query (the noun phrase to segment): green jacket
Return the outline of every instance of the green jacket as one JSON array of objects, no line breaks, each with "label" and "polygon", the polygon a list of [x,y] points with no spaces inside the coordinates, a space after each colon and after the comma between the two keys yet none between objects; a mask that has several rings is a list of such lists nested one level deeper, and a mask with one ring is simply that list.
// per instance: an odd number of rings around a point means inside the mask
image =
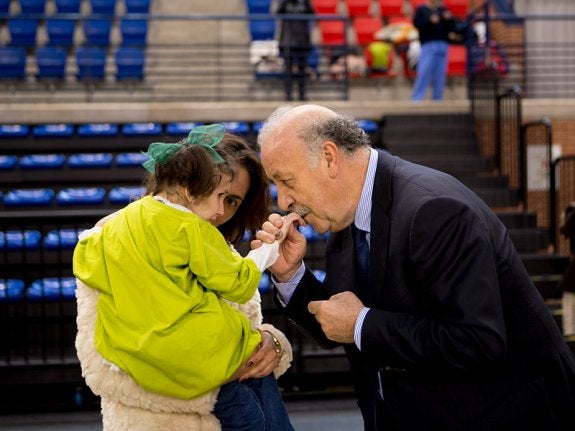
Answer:
[{"label": "green jacket", "polygon": [[233,252],[217,229],[194,214],[178,210],[148,196],[130,204],[100,230],[79,241],[74,252],[73,267],[75,276],[89,286],[100,291],[95,337],[97,349],[101,355],[121,368],[147,390],[176,398],[191,399],[221,386],[253,352],[261,341],[259,332],[252,329],[247,318],[222,299],[243,303],[252,298],[262,275],[252,260]]}]

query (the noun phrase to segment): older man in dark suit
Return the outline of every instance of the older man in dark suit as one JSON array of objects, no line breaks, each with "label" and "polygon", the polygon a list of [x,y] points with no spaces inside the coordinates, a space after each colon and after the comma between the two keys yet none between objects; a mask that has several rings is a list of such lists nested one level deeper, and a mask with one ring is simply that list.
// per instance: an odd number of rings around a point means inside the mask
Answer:
[{"label": "older man in dark suit", "polygon": [[[548,309],[533,284],[502,223],[485,203],[455,178],[371,148],[369,140],[353,119],[316,105],[280,108],[269,117],[259,135],[263,167],[277,186],[279,208],[297,213],[319,232],[331,231],[326,248],[326,279],[322,284],[303,263],[306,247],[305,238],[292,226],[281,246],[279,259],[272,269],[279,300],[288,316],[325,346],[345,345],[366,430],[562,430],[575,428],[575,361]],[[258,234],[258,240],[271,241],[284,220],[274,213]],[[367,260],[363,258],[362,243],[367,247]]]}]

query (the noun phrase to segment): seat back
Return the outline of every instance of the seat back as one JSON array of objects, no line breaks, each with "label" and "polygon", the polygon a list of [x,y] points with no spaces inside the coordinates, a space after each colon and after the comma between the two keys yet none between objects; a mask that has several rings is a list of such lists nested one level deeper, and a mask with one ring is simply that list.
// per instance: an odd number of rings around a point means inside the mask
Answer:
[{"label": "seat back", "polygon": [[246,0],[247,10],[249,14],[265,14],[272,13],[271,8],[271,0]]},{"label": "seat back", "polygon": [[375,40],[374,34],[383,27],[383,23],[379,17],[369,16],[358,16],[353,19],[352,26],[356,39],[356,43],[362,46],[366,46]]},{"label": "seat back", "polygon": [[331,20],[320,20],[318,24],[323,44],[328,45],[344,45],[345,41],[345,24],[343,21]]},{"label": "seat back", "polygon": [[36,39],[38,27],[38,21],[35,19],[25,19],[13,17],[8,20],[8,29],[10,37],[10,45],[13,46],[36,47]]},{"label": "seat back", "polygon": [[364,16],[369,15],[371,6],[371,0],[345,0],[345,4],[347,12],[349,17]]},{"label": "seat back", "polygon": [[143,48],[129,47],[121,47],[116,50],[115,58],[116,70],[116,79],[120,80],[133,79],[142,80],[144,77],[145,61],[145,51]]},{"label": "seat back", "polygon": [[313,7],[316,14],[336,14],[338,8],[339,0],[312,0]]},{"label": "seat back", "polygon": [[77,77],[79,80],[90,79],[105,79],[106,50],[102,48],[92,47],[80,47],[76,53],[77,73]]},{"label": "seat back", "polygon": [[402,16],[403,10],[404,0],[379,0],[380,14],[383,17]]},{"label": "seat back", "polygon": [[115,14],[116,0],[91,0],[89,1],[91,8],[92,14],[113,15]]},{"label": "seat back", "polygon": [[275,38],[276,24],[275,20],[272,19],[268,20],[263,19],[261,20],[249,20],[249,28],[252,41],[255,40],[272,40]]},{"label": "seat back", "polygon": [[76,13],[76,14],[80,12],[80,8],[81,0],[54,0],[55,5],[57,13]]},{"label": "seat back", "polygon": [[28,14],[44,14],[45,10],[46,0],[19,0],[20,7],[21,9],[21,13]]},{"label": "seat back", "polygon": [[47,19],[45,26],[48,39],[48,46],[72,47],[74,44],[74,35],[76,23],[74,20],[62,19],[55,19]]},{"label": "seat back", "polygon": [[86,46],[110,46],[111,20],[105,19],[88,19],[84,21],[83,29],[84,33]]},{"label": "seat back", "polygon": [[150,0],[124,0],[125,7],[127,13],[149,13],[150,7]]},{"label": "seat back", "polygon": [[120,30],[122,41],[122,46],[138,46],[142,47],[146,45],[146,42],[148,30],[148,24],[147,20],[133,19],[129,19],[125,18],[121,20],[120,26]]},{"label": "seat back", "polygon": [[0,78],[9,79],[17,79],[21,80],[25,79],[26,75],[25,69],[27,56],[25,48],[17,47],[0,47]]}]

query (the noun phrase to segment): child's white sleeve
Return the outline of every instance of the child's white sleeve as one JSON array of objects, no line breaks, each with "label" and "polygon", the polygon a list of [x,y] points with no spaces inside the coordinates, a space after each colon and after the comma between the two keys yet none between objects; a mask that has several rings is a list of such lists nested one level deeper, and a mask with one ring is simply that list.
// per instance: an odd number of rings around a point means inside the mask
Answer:
[{"label": "child's white sleeve", "polygon": [[96,226],[89,229],[83,231],[78,235],[78,239],[81,240],[82,240],[87,237],[94,233],[100,232],[102,229],[102,227],[98,226]]},{"label": "child's white sleeve", "polygon": [[279,256],[279,241],[275,241],[272,243],[263,243],[259,248],[251,250],[247,255],[247,257],[252,259],[255,263],[258,268],[262,272],[275,263]]}]

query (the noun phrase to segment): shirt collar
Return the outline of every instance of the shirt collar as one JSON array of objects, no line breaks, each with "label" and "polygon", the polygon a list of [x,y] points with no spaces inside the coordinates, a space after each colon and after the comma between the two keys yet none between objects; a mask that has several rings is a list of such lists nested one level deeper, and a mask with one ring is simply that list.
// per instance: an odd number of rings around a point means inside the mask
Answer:
[{"label": "shirt collar", "polygon": [[372,200],[372,194],[376,169],[377,165],[378,154],[375,149],[371,148],[369,161],[360,199],[356,211],[354,223],[357,228],[370,233]]}]

